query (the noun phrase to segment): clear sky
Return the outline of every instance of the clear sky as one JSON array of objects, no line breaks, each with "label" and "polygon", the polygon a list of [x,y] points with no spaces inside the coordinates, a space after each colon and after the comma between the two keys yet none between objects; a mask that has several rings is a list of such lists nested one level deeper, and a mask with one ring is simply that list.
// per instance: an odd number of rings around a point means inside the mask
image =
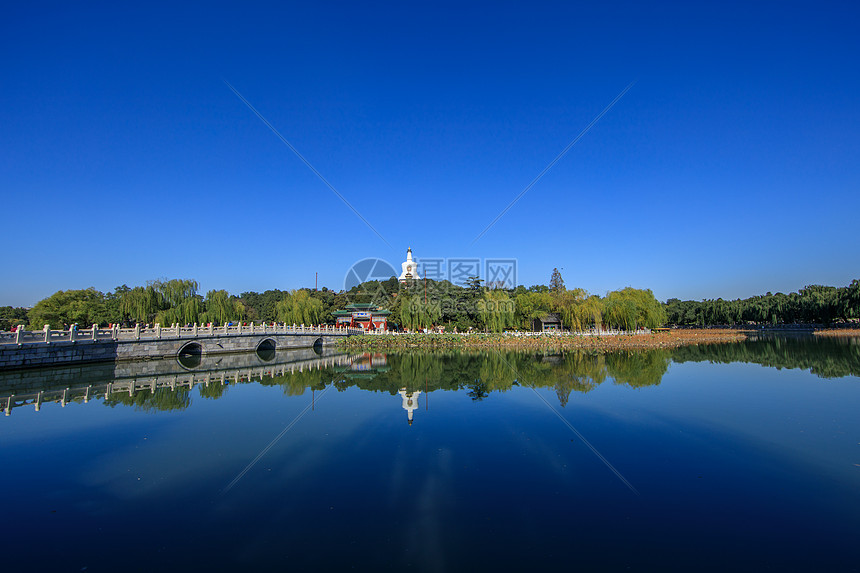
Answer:
[{"label": "clear sky", "polygon": [[[515,258],[520,284],[548,283],[553,267],[560,267],[567,285],[599,294],[626,286],[652,289],[658,298],[733,298],[802,288],[806,284],[844,285],[860,275],[860,95],[858,5],[851,2],[675,2],[595,3],[533,2],[414,2],[143,3],[132,6],[18,2],[5,7],[0,27],[0,190],[4,223],[0,304],[29,306],[58,290],[92,287],[105,291],[162,277],[197,279],[203,291],[222,287],[233,293],[313,286],[316,271],[321,285],[339,289],[352,262],[375,255],[399,266],[409,245],[418,257]],[[472,240],[632,81],[635,85],[477,243]],[[233,85],[385,238],[380,240],[224,83]]]}]

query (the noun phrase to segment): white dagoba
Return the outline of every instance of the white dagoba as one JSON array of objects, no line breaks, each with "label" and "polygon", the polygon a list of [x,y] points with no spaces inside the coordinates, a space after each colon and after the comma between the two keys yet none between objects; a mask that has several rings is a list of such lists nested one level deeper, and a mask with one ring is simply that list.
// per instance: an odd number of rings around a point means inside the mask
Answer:
[{"label": "white dagoba", "polygon": [[420,280],[417,269],[417,263],[413,262],[411,246],[407,251],[407,257],[406,261],[402,263],[402,271],[399,280],[403,282],[410,280]]}]

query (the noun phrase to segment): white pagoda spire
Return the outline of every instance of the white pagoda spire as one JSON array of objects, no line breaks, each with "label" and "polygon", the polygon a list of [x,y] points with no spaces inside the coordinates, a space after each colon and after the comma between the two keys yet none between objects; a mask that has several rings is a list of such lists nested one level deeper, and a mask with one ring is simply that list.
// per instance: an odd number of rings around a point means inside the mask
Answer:
[{"label": "white pagoda spire", "polygon": [[411,246],[407,251],[407,256],[406,261],[402,263],[402,271],[399,280],[403,282],[410,280],[420,280],[417,269],[417,263],[413,262]]}]

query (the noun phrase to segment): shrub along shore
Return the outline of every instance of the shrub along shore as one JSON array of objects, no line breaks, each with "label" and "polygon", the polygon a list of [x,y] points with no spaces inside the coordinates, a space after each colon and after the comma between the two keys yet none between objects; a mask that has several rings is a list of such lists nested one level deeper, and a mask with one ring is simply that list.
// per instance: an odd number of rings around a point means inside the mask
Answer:
[{"label": "shrub along shore", "polygon": [[700,329],[691,330],[683,329],[656,333],[621,335],[607,335],[549,334],[523,336],[514,334],[473,333],[465,334],[437,334],[433,333],[362,335],[345,338],[337,343],[341,348],[375,350],[393,350],[405,348],[437,348],[441,347],[462,348],[500,347],[516,349],[557,349],[579,348],[593,350],[615,350],[661,348],[671,348],[688,345],[737,342],[747,339],[747,332],[738,330]]}]

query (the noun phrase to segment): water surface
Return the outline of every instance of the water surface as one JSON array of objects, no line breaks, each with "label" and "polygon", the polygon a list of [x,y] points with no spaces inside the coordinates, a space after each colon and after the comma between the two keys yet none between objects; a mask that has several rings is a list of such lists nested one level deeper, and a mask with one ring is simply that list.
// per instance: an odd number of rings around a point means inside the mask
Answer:
[{"label": "water surface", "polygon": [[17,571],[358,570],[458,571],[470,569],[695,570],[858,570],[855,542],[860,532],[860,345],[854,340],[771,337],[739,344],[615,354],[571,353],[425,352],[318,356],[310,351],[203,358],[198,365],[165,361],[0,373],[0,401],[11,406],[0,427],[6,568]]}]

